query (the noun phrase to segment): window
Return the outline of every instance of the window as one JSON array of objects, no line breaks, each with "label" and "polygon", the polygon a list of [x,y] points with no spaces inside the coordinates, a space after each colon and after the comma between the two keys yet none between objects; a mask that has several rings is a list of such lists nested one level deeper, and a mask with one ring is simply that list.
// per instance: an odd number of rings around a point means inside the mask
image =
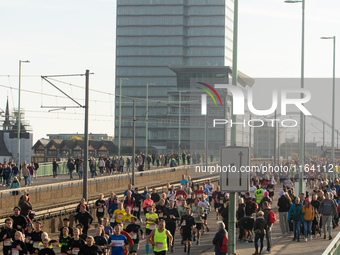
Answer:
[{"label": "window", "polygon": [[122,6],[118,6],[117,10],[117,14],[120,15],[183,15],[183,7],[181,6],[159,6],[155,5],[155,6],[146,7],[138,6],[132,6],[126,7]]},{"label": "window", "polygon": [[193,38],[189,38],[188,41],[188,46],[222,46],[224,45],[224,41],[223,37],[197,37]]},{"label": "window", "polygon": [[168,58],[160,57],[153,57],[155,58],[149,57],[129,57],[119,58],[118,56],[117,61],[117,66],[122,65],[141,66],[161,66],[178,65],[182,65],[182,57],[166,57]]},{"label": "window", "polygon": [[161,36],[178,35],[183,35],[183,27],[118,27],[117,30],[117,36],[127,35],[130,36],[138,36],[138,35],[142,36],[163,35]]},{"label": "window", "polygon": [[183,44],[183,38],[181,37],[168,37],[164,38],[160,37],[159,38],[145,37],[117,37],[117,47],[119,50],[119,46],[158,46],[177,45],[182,46]]},{"label": "window", "polygon": [[164,17],[154,16],[143,17],[145,16],[132,17],[120,16],[117,21],[118,23],[118,27],[121,26],[138,26],[163,25],[169,26],[178,25],[183,25],[183,17],[179,17],[167,16]]},{"label": "window", "polygon": [[138,56],[138,55],[143,56],[147,55],[152,56],[171,56],[180,55],[180,57],[183,53],[183,48],[181,47],[120,47],[118,48],[117,49],[117,56],[123,55]]}]

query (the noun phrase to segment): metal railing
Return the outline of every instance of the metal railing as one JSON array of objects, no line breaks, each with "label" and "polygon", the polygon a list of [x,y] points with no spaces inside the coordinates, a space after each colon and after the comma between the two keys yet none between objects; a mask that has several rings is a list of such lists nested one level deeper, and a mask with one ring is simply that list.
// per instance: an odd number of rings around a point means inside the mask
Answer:
[{"label": "metal railing", "polygon": [[340,255],[340,231],[333,240],[322,254],[323,255]]}]

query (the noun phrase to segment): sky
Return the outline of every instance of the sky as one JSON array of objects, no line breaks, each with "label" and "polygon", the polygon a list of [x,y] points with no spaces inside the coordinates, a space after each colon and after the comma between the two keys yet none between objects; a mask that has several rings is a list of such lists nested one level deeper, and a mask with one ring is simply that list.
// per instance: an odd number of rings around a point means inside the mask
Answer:
[{"label": "sky", "polygon": [[[10,1],[0,0],[0,20],[1,24],[0,57],[0,111],[5,109],[7,96],[11,108],[17,108],[18,100],[18,80],[19,60],[29,60],[31,63],[22,63],[21,98],[21,106],[25,112],[25,120],[29,122],[34,134],[34,142],[50,133],[84,133],[84,110],[72,108],[49,112],[49,106],[75,106],[72,101],[63,97],[56,89],[41,79],[40,75],[71,74],[83,74],[87,68],[94,73],[90,77],[90,88],[94,90],[90,94],[90,117],[89,130],[93,133],[106,133],[113,136],[114,126],[114,101],[116,0],[76,0],[70,1],[62,0],[54,1],[32,0],[28,1],[22,0]],[[301,4],[287,4],[280,0],[241,0],[239,6],[238,69],[253,78],[299,78],[301,71]],[[338,36],[340,3],[338,0],[308,0],[306,4],[305,71],[305,77],[313,78],[317,77],[332,78],[332,68],[333,44],[331,40],[320,40],[321,36]],[[319,99],[309,106],[313,114],[331,123],[331,82],[319,84],[321,89],[314,87],[312,93],[312,98],[316,97]],[[84,76],[56,78],[59,82],[50,80],[82,105],[84,101]],[[261,94],[270,90],[272,85],[258,85],[254,84],[255,102],[261,106]],[[340,118],[337,118],[335,127],[340,129]],[[336,102],[336,109],[340,109],[339,102]],[[340,96],[339,88],[335,95]],[[335,76],[339,76],[338,70]]]}]

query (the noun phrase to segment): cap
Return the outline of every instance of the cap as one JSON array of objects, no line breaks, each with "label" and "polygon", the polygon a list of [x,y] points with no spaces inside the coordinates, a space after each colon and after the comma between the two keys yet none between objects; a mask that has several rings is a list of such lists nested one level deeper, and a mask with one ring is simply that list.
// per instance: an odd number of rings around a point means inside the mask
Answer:
[{"label": "cap", "polygon": [[117,200],[118,198],[119,197],[114,197],[114,200]]},{"label": "cap", "polygon": [[83,204],[79,207],[83,208],[81,207],[85,208],[87,207]]},{"label": "cap", "polygon": [[148,187],[144,187],[144,189],[148,189]]}]

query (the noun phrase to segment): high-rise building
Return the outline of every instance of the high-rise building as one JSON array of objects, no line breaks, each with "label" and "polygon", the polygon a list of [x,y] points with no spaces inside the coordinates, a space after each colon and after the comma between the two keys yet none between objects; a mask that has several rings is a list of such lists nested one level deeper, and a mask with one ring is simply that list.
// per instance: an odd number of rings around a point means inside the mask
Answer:
[{"label": "high-rise building", "polygon": [[[164,149],[164,140],[167,136],[164,121],[171,115],[170,110],[169,91],[178,89],[176,73],[169,68],[173,66],[194,67],[214,67],[231,66],[232,60],[233,14],[234,0],[117,0],[116,62],[115,115],[115,144],[119,146],[119,132],[121,132],[121,148],[132,146],[132,98],[138,98],[136,106],[136,116],[139,117],[136,123],[136,148],[144,151],[146,144],[146,122],[153,131],[148,131],[148,137],[157,138],[149,140],[148,147]],[[218,72],[206,71],[201,78],[217,78]],[[149,109],[147,122],[145,112]],[[145,103],[148,96],[148,105]]]}]

